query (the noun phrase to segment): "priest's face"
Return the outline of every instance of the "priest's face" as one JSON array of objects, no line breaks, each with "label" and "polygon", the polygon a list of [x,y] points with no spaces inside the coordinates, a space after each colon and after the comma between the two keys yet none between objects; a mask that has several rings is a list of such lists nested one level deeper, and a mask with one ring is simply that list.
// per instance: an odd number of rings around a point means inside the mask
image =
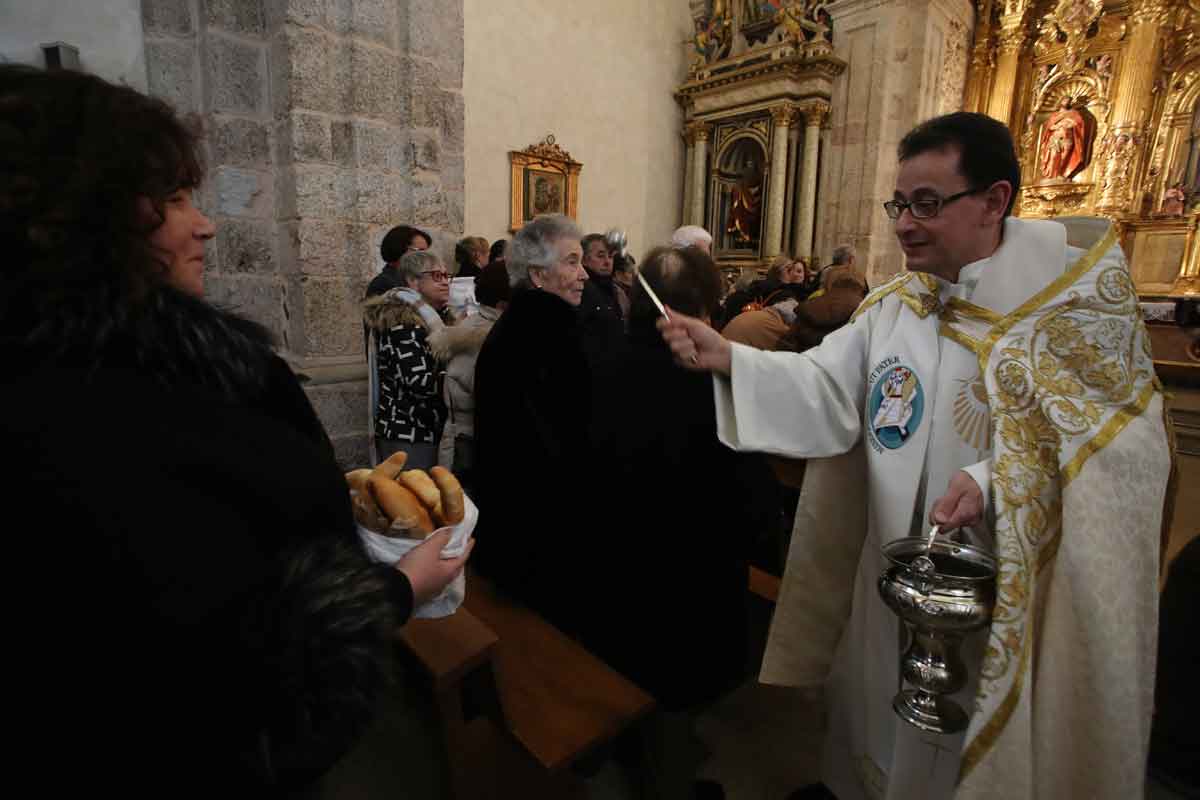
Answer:
[{"label": "priest's face", "polygon": [[961,267],[992,254],[998,245],[999,227],[1003,221],[1004,206],[996,207],[996,192],[986,187],[973,187],[959,171],[959,153],[956,147],[922,152],[900,163],[893,200],[907,202],[931,200],[938,209],[934,216],[919,218],[913,215],[911,208],[906,208],[894,223],[895,231],[910,270],[929,272],[956,283]]}]

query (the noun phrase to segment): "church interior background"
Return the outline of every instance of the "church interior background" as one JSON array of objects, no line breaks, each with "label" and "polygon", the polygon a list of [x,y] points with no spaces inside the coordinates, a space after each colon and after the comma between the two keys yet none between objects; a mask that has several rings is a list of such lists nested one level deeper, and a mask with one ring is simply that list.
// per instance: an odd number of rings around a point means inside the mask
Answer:
[{"label": "church interior background", "polygon": [[[1117,224],[1151,333],[1159,375],[1171,393],[1181,474],[1170,549],[1176,551],[1200,529],[1200,320],[1193,315],[1200,289],[1200,0],[555,0],[0,0],[0,59],[45,65],[41,43],[65,43],[77,51],[80,67],[162,97],[201,122],[209,177],[198,198],[220,228],[206,259],[209,298],[254,318],[274,333],[348,466],[366,461],[366,385],[358,302],[378,266],[378,242],[391,226],[407,222],[428,230],[447,265],[459,236],[506,237],[512,229],[513,152],[532,158],[547,141],[578,183],[569,204],[586,232],[623,228],[638,258],[686,222],[712,232],[715,257],[730,283],[787,253],[824,266],[836,245],[851,243],[872,286],[905,267],[882,203],[893,192],[899,138],[922,119],[960,109],[985,113],[1009,125],[1020,152],[1023,184],[1015,212],[1026,217],[1101,215]],[[1191,299],[1192,319],[1177,315]]]}]

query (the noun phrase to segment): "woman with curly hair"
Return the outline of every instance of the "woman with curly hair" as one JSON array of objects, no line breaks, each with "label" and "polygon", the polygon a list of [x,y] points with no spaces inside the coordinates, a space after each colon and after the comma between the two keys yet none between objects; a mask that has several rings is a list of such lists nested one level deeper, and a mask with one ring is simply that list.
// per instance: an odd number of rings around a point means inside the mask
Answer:
[{"label": "woman with curly hair", "polygon": [[440,561],[438,540],[395,568],[370,565],[357,540],[346,487],[327,436],[302,390],[261,326],[204,301],[204,245],[216,231],[191,198],[202,177],[195,136],[163,102],[88,75],[0,65],[0,351],[6,368],[5,409],[0,429],[9,468],[8,549],[9,641],[21,651],[6,716],[21,733],[10,756],[15,769],[29,771],[48,795],[79,786],[120,788],[125,795],[281,795],[309,784],[345,753],[368,723],[386,678],[389,628],[452,578],[462,561]]}]

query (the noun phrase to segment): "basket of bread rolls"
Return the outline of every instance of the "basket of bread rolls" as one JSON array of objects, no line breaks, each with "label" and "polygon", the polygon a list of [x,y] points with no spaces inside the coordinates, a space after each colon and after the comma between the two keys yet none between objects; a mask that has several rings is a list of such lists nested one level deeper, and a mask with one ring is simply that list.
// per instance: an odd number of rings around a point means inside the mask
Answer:
[{"label": "basket of bread rolls", "polygon": [[[405,469],[407,455],[402,450],[372,469],[358,469],[345,474],[359,534],[371,558],[380,563],[394,563],[436,531],[449,527],[451,535],[441,554],[443,558],[455,558],[462,555],[478,519],[478,510],[450,471],[438,466],[429,470]],[[436,618],[454,614],[465,596],[465,578],[461,573],[440,596],[414,610],[413,617]]]}]

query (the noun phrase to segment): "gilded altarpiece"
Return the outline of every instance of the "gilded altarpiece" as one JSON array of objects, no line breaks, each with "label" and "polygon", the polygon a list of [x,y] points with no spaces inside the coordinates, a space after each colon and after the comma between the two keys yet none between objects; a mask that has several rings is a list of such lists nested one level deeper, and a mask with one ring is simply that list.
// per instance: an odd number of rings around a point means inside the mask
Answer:
[{"label": "gilded altarpiece", "polygon": [[987,113],[1009,124],[1018,145],[1022,166],[1022,187],[1018,209],[1022,216],[1104,215],[1118,223],[1139,291],[1147,299],[1200,295],[1200,49],[1200,0],[977,0],[978,19],[966,95],[966,108]]},{"label": "gilded altarpiece", "polygon": [[1189,367],[1190,380],[1200,379],[1200,354],[1195,333],[1173,325],[1178,300],[1189,304],[1200,297],[1200,0],[976,0],[977,21],[966,95],[965,109],[987,113],[1009,125],[1018,146],[1023,172],[1018,214],[1030,217],[1106,215],[1118,225],[1151,332],[1157,363]]},{"label": "gilded altarpiece", "polygon": [[713,254],[730,282],[744,272],[759,271],[781,253],[810,259],[816,230],[817,192],[822,130],[828,118],[833,81],[844,69],[846,64],[832,54],[832,20],[824,2],[782,0],[778,2],[732,3],[711,0],[692,3],[695,28],[688,79],[675,94],[685,114],[683,133],[687,149],[683,204],[685,223],[702,226],[714,235]]}]

